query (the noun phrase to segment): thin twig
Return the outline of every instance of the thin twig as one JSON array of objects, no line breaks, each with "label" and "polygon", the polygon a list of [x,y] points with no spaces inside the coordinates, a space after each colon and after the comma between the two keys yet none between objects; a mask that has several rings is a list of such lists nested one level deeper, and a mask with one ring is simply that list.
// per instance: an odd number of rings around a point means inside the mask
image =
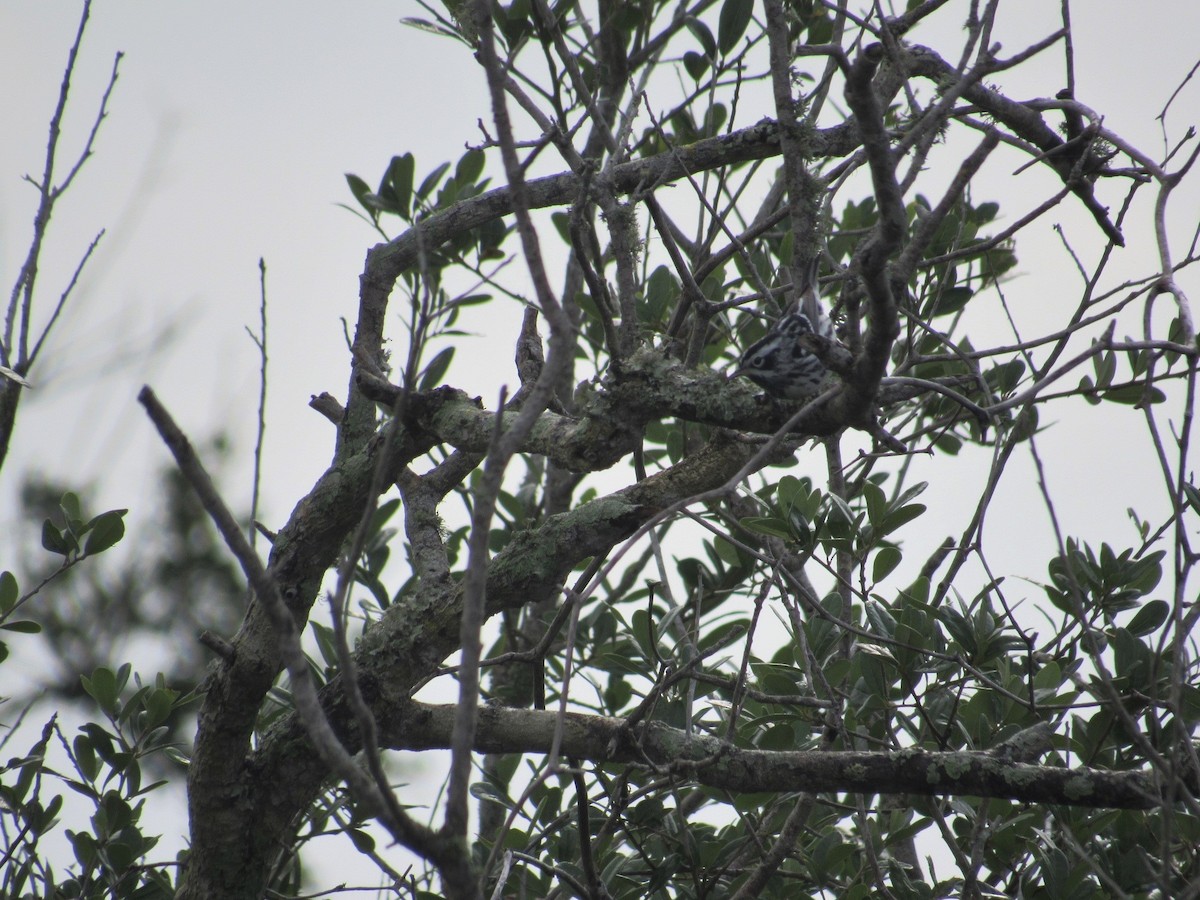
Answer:
[{"label": "thin twig", "polygon": [[[257,408],[256,439],[255,439],[250,518],[251,523],[257,523],[260,499],[262,462],[266,427],[265,415],[267,390],[268,356],[266,269],[265,259],[260,257],[259,263],[260,275],[260,316],[259,331],[256,336],[247,329],[252,341],[259,350],[260,366],[260,387]],[[250,541],[252,548],[256,546],[257,530],[251,524]]]}]

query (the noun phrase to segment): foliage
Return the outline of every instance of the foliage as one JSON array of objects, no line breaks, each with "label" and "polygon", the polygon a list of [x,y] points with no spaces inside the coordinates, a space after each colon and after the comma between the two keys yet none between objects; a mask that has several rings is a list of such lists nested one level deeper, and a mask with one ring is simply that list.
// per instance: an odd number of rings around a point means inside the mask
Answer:
[{"label": "foliage", "polygon": [[[7,897],[153,898],[174,896],[173,879],[167,867],[143,865],[160,838],[144,833],[141,821],[146,796],[166,781],[143,782],[143,765],[149,760],[161,767],[159,757],[172,754],[178,763],[182,758],[169,739],[167,723],[195,698],[170,689],[160,674],[153,684],[131,683],[132,666],[126,663],[116,671],[101,667],[81,679],[82,687],[104,719],[83,724],[73,738],[67,736],[55,715],[46,722],[33,746],[0,766],[0,831],[4,836],[3,854],[6,864],[0,877],[0,893]],[[42,526],[44,549],[63,558],[57,567],[32,589],[22,594],[17,579],[8,570],[0,574],[0,628],[15,634],[38,633],[42,628],[35,621],[12,618],[29,601],[37,602],[73,566],[116,545],[124,534],[122,519],[127,510],[110,510],[85,520],[78,496],[67,492],[60,502],[62,525],[47,517]],[[60,831],[74,858],[69,863],[45,848],[56,839]],[[14,666],[6,644],[0,643],[0,665]],[[65,814],[82,828],[63,827]],[[65,803],[62,789],[71,789],[73,799]],[[10,730],[1,744],[8,745],[16,732]],[[65,761],[65,768],[52,760],[56,755]]]},{"label": "foliage", "polygon": [[[140,551],[135,557],[108,558],[106,569],[71,564],[68,571],[58,572],[60,556],[55,555],[39,566],[36,552],[26,553],[23,578],[37,583],[53,575],[56,589],[42,593],[35,602],[43,650],[50,657],[35,689],[70,701],[88,700],[78,676],[98,668],[120,669],[135,646],[163,646],[160,665],[170,665],[172,687],[187,694],[202,678],[208,655],[194,640],[203,629],[227,634],[236,628],[245,607],[245,590],[237,571],[185,481],[174,467],[164,468],[152,480],[161,505],[154,512],[154,521],[133,537]],[[22,520],[47,522],[47,530],[63,519],[58,498],[76,496],[58,485],[31,478],[22,485]],[[220,460],[228,454],[228,443],[220,439],[205,444],[205,453]],[[175,735],[189,723],[174,719],[169,725]],[[86,503],[90,492],[80,488]]]}]

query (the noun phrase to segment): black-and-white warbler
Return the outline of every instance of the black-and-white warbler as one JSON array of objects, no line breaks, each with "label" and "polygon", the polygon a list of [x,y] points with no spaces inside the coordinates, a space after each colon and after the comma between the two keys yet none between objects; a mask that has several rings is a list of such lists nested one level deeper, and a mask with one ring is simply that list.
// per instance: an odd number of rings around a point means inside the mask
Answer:
[{"label": "black-and-white warbler", "polygon": [[815,333],[826,338],[834,336],[832,324],[822,309],[817,288],[817,260],[813,262],[803,285],[799,285],[800,309],[786,315],[770,329],[764,337],[745,350],[733,374],[748,377],[771,395],[789,399],[801,399],[818,393],[827,375],[827,369],[823,362],[799,341],[802,335]]}]

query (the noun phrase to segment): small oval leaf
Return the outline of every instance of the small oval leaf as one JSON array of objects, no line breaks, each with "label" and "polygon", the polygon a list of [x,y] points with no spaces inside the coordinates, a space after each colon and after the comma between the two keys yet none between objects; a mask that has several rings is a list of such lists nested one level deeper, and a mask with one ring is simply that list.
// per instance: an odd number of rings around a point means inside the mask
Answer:
[{"label": "small oval leaf", "polygon": [[686,16],[685,25],[702,46],[705,54],[710,60],[715,59],[717,51],[717,43],[707,25],[699,19],[693,16]]},{"label": "small oval leaf", "polygon": [[691,51],[687,51],[683,58],[684,66],[689,75],[696,81],[700,81],[708,67],[708,60],[701,54]]},{"label": "small oval leaf", "polygon": [[0,616],[5,615],[14,607],[19,595],[19,587],[15,577],[10,571],[2,571],[0,575]]},{"label": "small oval leaf", "polygon": [[456,348],[452,346],[444,349],[438,353],[434,357],[426,367],[419,381],[418,390],[422,392],[430,390],[439,385],[451,362]]},{"label": "small oval leaf", "polygon": [[18,633],[33,634],[41,633],[41,626],[37,622],[29,620],[18,620],[0,625],[0,629]]},{"label": "small oval leaf", "polygon": [[44,520],[41,539],[43,548],[53,553],[66,555],[70,552],[70,548],[61,531],[50,519]]},{"label": "small oval leaf", "polygon": [[881,581],[897,567],[902,559],[902,555],[898,547],[882,547],[875,555],[872,572],[873,580],[877,583]]},{"label": "small oval leaf", "polygon": [[124,509],[107,511],[94,518],[89,524],[89,530],[84,549],[85,554],[98,554],[110,548],[120,541],[125,532],[123,517],[129,510]]},{"label": "small oval leaf", "polygon": [[736,47],[751,20],[753,9],[753,0],[725,0],[720,13],[718,28],[718,45],[722,54],[727,55]]},{"label": "small oval leaf", "polygon": [[1148,602],[1136,613],[1127,627],[1132,634],[1141,636],[1151,633],[1164,623],[1170,614],[1170,605],[1162,600],[1156,599]]}]

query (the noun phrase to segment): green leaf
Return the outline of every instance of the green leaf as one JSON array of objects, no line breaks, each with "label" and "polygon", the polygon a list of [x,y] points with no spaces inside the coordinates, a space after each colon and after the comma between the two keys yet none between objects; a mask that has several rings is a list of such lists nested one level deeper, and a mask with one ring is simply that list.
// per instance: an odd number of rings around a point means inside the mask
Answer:
[{"label": "green leaf", "polygon": [[570,218],[569,214],[562,212],[555,212],[551,214],[551,221],[563,242],[571,246],[570,227]]},{"label": "green leaf", "polygon": [[855,525],[860,521],[860,517],[855,515],[853,511],[843,499],[835,494],[826,495],[830,505],[828,520],[831,523],[838,522]]},{"label": "green leaf", "polygon": [[11,572],[4,571],[0,573],[0,617],[10,612],[17,602],[19,595],[18,582]]},{"label": "green leaf", "polygon": [[418,391],[427,391],[439,385],[447,370],[453,358],[455,350],[455,346],[450,346],[439,352],[425,368],[419,380]]},{"label": "green leaf", "polygon": [[667,434],[666,446],[669,458],[672,464],[676,464],[682,459],[684,452],[684,439],[683,430],[678,427],[673,427]]},{"label": "green leaf", "polygon": [[887,509],[886,497],[881,487],[873,482],[868,481],[863,484],[862,489],[863,496],[866,503],[868,522],[874,525],[882,521]]},{"label": "green leaf", "polygon": [[1096,385],[1102,387],[1110,385],[1114,379],[1117,371],[1116,354],[1110,351],[1105,353],[1095,355],[1092,359],[1094,369],[1096,373]]},{"label": "green leaf", "polygon": [[1044,664],[1034,677],[1034,688],[1036,692],[1053,692],[1063,683],[1064,679],[1061,668],[1057,662],[1050,660]]},{"label": "green leaf", "polygon": [[444,309],[455,309],[486,304],[492,300],[492,295],[488,294],[472,294],[454,298],[446,303]]},{"label": "green leaf", "polygon": [[996,390],[1001,393],[1006,393],[1015,389],[1024,373],[1026,368],[1024,362],[1017,358],[1006,363],[1001,363],[984,373],[985,380]]},{"label": "green leaf", "polygon": [[1136,690],[1143,690],[1149,686],[1147,676],[1151,668],[1151,662],[1154,656],[1153,652],[1148,645],[1136,639],[1126,628],[1115,628],[1111,634],[1113,653],[1113,671],[1116,676],[1130,679],[1130,687]]},{"label": "green leaf", "polygon": [[524,500],[519,497],[502,490],[497,494],[497,500],[500,507],[511,516],[513,522],[519,525],[524,524],[529,515],[529,508]]},{"label": "green leaf", "polygon": [[36,634],[41,632],[41,626],[37,622],[29,620],[17,620],[12,622],[8,622],[0,625],[0,629],[17,633]]},{"label": "green leaf", "polygon": [[147,714],[149,727],[156,727],[166,722],[174,707],[179,692],[164,688],[151,691],[142,701]]},{"label": "green leaf", "polygon": [[365,198],[372,192],[368,184],[360,177],[351,173],[345,173],[345,177],[352,194],[361,206],[362,206],[374,215],[374,208]]},{"label": "green leaf", "polygon": [[314,621],[309,624],[317,643],[318,649],[325,664],[331,669],[336,669],[339,663],[336,637],[332,627]]},{"label": "green leaf", "polygon": [[[1161,561],[1165,555],[1165,551],[1156,551],[1139,560],[1132,562],[1124,572],[1126,585],[1141,596],[1156,588],[1162,576]],[[1131,552],[1125,551],[1126,555]]]},{"label": "green leaf", "polygon": [[415,170],[415,159],[412,153],[407,153],[401,156],[394,156],[390,162],[385,178],[388,193],[395,205],[397,214],[406,220],[410,219],[410,215],[412,196],[412,188]]},{"label": "green leaf", "polygon": [[73,743],[73,750],[76,764],[81,774],[89,781],[95,780],[100,768],[100,764],[93,749],[91,738],[83,733],[75,737]]},{"label": "green leaf", "polygon": [[78,832],[67,830],[66,834],[71,844],[75,858],[84,869],[90,869],[95,861],[98,853],[95,839],[89,832]]},{"label": "green leaf", "polygon": [[475,183],[484,170],[485,160],[483,151],[474,149],[467,152],[457,163],[455,174],[455,181],[462,185]]},{"label": "green leaf", "polygon": [[658,631],[646,609],[637,609],[632,616],[631,629],[632,635],[638,644],[645,658],[651,660],[656,659],[655,637]]},{"label": "green leaf", "polygon": [[720,134],[723,127],[727,119],[728,111],[724,105],[718,103],[709,107],[704,116],[702,125],[703,131],[705,137],[714,137]]},{"label": "green leaf", "polygon": [[416,17],[406,17],[401,19],[401,23],[416,30],[423,31],[440,36],[453,38],[463,43],[468,43],[459,33],[432,21]]},{"label": "green leaf", "polygon": [[923,504],[916,503],[903,506],[890,512],[877,527],[879,536],[896,530],[924,513],[927,507]]},{"label": "green leaf", "polygon": [[714,554],[723,562],[731,567],[737,567],[743,564],[742,560],[736,547],[727,540],[719,536],[713,542],[712,546]]},{"label": "green leaf", "polygon": [[1160,403],[1166,399],[1165,393],[1157,387],[1148,387],[1136,384],[1126,385],[1126,386],[1103,392],[1101,395],[1102,399],[1112,402],[1139,407]]},{"label": "green leaf", "polygon": [[493,785],[487,782],[474,782],[469,787],[469,792],[475,799],[495,803],[507,809],[512,809],[514,806],[513,802]]},{"label": "green leaf", "polygon": [[999,212],[999,204],[995,202],[986,202],[980,204],[974,210],[972,218],[978,224],[985,224],[993,220]]},{"label": "green leaf", "polygon": [[436,186],[449,168],[449,162],[440,165],[436,168],[424,180],[418,188],[416,194],[417,200],[424,200],[428,195]]},{"label": "green leaf", "polygon": [[947,288],[938,294],[934,307],[930,314],[935,317],[954,313],[964,308],[974,294],[970,288],[959,286]]},{"label": "green leaf", "polygon": [[88,533],[84,549],[84,554],[98,554],[110,548],[120,541],[125,532],[125,526],[123,520],[124,515],[128,513],[127,509],[105,511],[88,522],[87,531]]},{"label": "green leaf", "polygon": [[790,528],[778,518],[768,517],[747,517],[740,520],[742,526],[753,532],[790,540],[793,536]]},{"label": "green leaf", "polygon": [[1013,427],[1013,439],[1018,442],[1026,440],[1037,431],[1039,416],[1037,407],[1031,405],[1024,408],[1018,416]]},{"label": "green leaf", "polygon": [[667,309],[680,295],[680,286],[675,276],[666,266],[660,265],[650,274],[645,291],[645,309],[642,321],[652,324],[659,322]]},{"label": "green leaf", "polygon": [[715,60],[717,53],[717,44],[709,27],[695,16],[687,16],[684,23],[688,29],[698,41],[703,49],[706,56],[709,60]]},{"label": "green leaf", "polygon": [[[1188,503],[1192,508],[1194,512],[1200,513],[1200,492],[1193,483],[1187,482],[1183,484],[1183,491]],[[2,587],[2,577],[0,577],[0,587]]]},{"label": "green leaf", "polygon": [[718,44],[722,54],[727,55],[736,47],[751,20],[754,5],[752,0],[725,0],[720,13],[718,28]]},{"label": "green leaf", "polygon": [[[870,602],[865,604],[864,609],[867,619],[875,633],[887,637],[893,637],[896,629],[896,620],[886,608],[880,602]],[[861,644],[860,648],[870,647],[870,644]],[[875,652],[880,648],[873,648]]]},{"label": "green leaf", "polygon": [[367,533],[369,538],[379,533],[384,526],[399,508],[401,502],[399,498],[391,498],[379,504],[374,513]]},{"label": "green leaf", "polygon": [[68,521],[78,520],[82,520],[81,505],[78,496],[72,492],[67,492],[62,495],[60,502],[60,507]]},{"label": "green leaf", "polygon": [[970,624],[960,611],[952,607],[945,606],[938,609],[937,614],[939,619],[950,633],[951,639],[963,647],[971,650],[975,645]]},{"label": "green leaf", "polygon": [[60,530],[48,517],[43,524],[41,540],[43,548],[51,552],[66,556],[71,552],[71,547]]},{"label": "green leaf", "polygon": [[706,57],[694,51],[686,51],[683,57],[684,68],[695,81],[700,81],[707,69],[709,64]]},{"label": "green leaf", "polygon": [[876,554],[873,564],[872,575],[875,582],[881,581],[897,567],[902,559],[902,552],[897,547],[883,547]]},{"label": "green leaf", "polygon": [[80,730],[90,738],[93,749],[102,760],[111,765],[116,753],[113,736],[96,722],[90,722],[81,726]]},{"label": "green leaf", "polygon": [[510,49],[514,48],[526,38],[532,32],[531,9],[528,0],[514,0],[506,9],[498,3],[494,5],[494,19],[507,44]]},{"label": "green leaf", "polygon": [[813,519],[817,515],[822,499],[821,491],[813,489],[811,480],[807,478],[799,479],[790,475],[785,475],[778,483],[778,494],[781,506],[787,511],[799,513],[807,519]]},{"label": "green leaf", "polygon": [[1134,616],[1127,627],[1129,632],[1139,637],[1153,632],[1166,621],[1170,614],[1170,605],[1162,600],[1155,599],[1145,603]]},{"label": "green leaf", "polygon": [[107,713],[112,714],[116,712],[118,705],[118,691],[116,674],[110,669],[102,667],[95,670],[90,678],[86,676],[81,676],[81,683],[85,690],[98,704]]},{"label": "green leaf", "polygon": [[950,456],[957,455],[962,447],[963,441],[955,435],[948,433],[943,433],[934,439],[933,444],[936,449]]}]

